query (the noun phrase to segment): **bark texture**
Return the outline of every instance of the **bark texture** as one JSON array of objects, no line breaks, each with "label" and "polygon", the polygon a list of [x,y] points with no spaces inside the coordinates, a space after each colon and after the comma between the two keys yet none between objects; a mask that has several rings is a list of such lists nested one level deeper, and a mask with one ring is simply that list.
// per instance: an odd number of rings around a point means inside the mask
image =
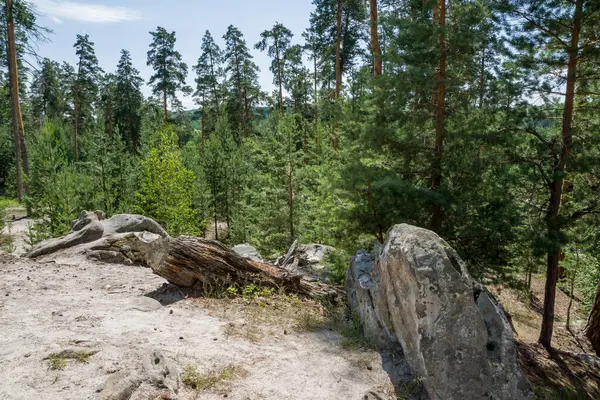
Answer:
[{"label": "bark texture", "polygon": [[216,287],[225,285],[242,286],[252,283],[258,285],[277,289],[282,288],[288,291],[315,298],[331,298],[337,296],[337,290],[322,284],[308,281],[301,275],[292,275],[287,270],[265,263],[250,260],[239,255],[219,242],[206,240],[201,238],[183,236],[170,241],[168,252],[164,260],[157,268],[153,268],[155,273],[176,285],[187,288],[208,286]]},{"label": "bark texture", "polygon": [[370,0],[370,44],[373,58],[374,68],[373,72],[375,78],[381,75],[383,70],[382,57],[382,53],[379,41],[378,26],[378,9],[377,0]]}]

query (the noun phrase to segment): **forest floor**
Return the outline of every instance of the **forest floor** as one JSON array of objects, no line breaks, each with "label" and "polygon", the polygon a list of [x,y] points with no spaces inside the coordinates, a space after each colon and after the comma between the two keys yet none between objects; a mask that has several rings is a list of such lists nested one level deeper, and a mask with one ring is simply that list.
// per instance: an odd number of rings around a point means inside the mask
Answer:
[{"label": "forest floor", "polygon": [[80,259],[46,263],[0,255],[0,398],[8,400],[27,399],[98,399],[110,376],[118,372],[138,369],[146,356],[157,351],[175,362],[182,378],[194,371],[208,384],[201,391],[181,383],[179,400],[198,399],[361,399],[370,391],[393,398],[393,388],[377,352],[357,349],[347,345],[346,338],[327,325],[325,310],[316,304],[291,296],[244,297],[216,299],[189,298],[144,267],[96,263]]},{"label": "forest floor", "polygon": [[[13,256],[0,253],[0,399],[27,400],[99,399],[111,376],[140,370],[145,359],[158,352],[174,362],[180,374],[179,400],[206,399],[357,399],[370,398],[395,399],[394,388],[382,365],[381,357],[377,352],[361,348],[358,341],[335,325],[334,314],[315,303],[293,296],[256,292],[231,298],[224,293],[213,293],[217,298],[190,298],[145,267],[95,263],[80,257],[33,260],[14,256],[24,252],[26,247],[23,237],[29,221],[17,218],[11,226]],[[141,399],[152,399],[163,394],[159,391]]]},{"label": "forest floor", "polygon": [[557,290],[553,344],[554,349],[550,352],[537,343],[541,326],[545,285],[544,275],[533,276],[530,297],[522,290],[498,284],[489,284],[488,288],[498,299],[511,316],[518,348],[522,365],[528,378],[535,387],[539,399],[600,399],[600,363],[583,332],[586,324],[586,316],[577,300],[573,301],[571,313],[570,331],[566,325],[569,296],[561,290]]}]

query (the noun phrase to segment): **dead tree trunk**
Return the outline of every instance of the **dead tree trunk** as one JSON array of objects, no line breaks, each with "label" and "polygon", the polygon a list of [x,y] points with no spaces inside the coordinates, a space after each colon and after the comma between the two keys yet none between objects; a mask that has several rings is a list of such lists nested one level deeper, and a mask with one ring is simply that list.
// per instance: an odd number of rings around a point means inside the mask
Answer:
[{"label": "dead tree trunk", "polygon": [[166,257],[157,267],[153,268],[154,272],[171,283],[185,288],[222,287],[242,287],[252,283],[261,286],[281,289],[315,298],[334,298],[338,291],[325,285],[306,280],[303,276],[290,274],[287,270],[268,264],[250,260],[239,255],[218,242],[195,237],[182,237],[171,239]]}]

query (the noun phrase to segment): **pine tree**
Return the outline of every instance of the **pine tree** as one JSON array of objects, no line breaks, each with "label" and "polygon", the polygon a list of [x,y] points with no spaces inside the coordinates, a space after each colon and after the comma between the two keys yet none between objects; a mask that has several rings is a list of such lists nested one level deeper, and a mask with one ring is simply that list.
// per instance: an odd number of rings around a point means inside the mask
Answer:
[{"label": "pine tree", "polygon": [[193,193],[189,188],[193,187],[195,178],[193,173],[184,167],[180,151],[177,144],[177,136],[171,128],[165,126],[157,135],[156,142],[145,157],[141,164],[143,175],[137,203],[139,211],[143,214],[155,219],[171,234],[175,236],[184,234],[192,235],[198,231],[195,212],[192,207],[193,203]]},{"label": "pine tree", "polygon": [[140,145],[141,123],[141,111],[143,99],[143,95],[141,91],[143,80],[140,76],[138,70],[133,67],[130,53],[126,50],[121,50],[121,57],[117,66],[116,79],[116,88],[114,114],[115,125],[117,126],[122,139],[126,144],[130,152],[137,153]]},{"label": "pine tree", "polygon": [[253,62],[253,58],[239,29],[231,25],[223,37],[225,41],[225,51],[224,55],[225,71],[229,77],[227,84],[229,90],[227,107],[230,116],[231,126],[238,132],[243,132],[244,136],[249,136],[250,132],[250,126],[252,119],[253,108],[257,101],[260,93],[258,82],[259,67]]},{"label": "pine tree", "polygon": [[177,91],[181,90],[185,93],[189,93],[191,89],[185,85],[185,80],[187,76],[188,70],[187,64],[183,62],[181,54],[175,50],[175,45],[176,41],[175,32],[168,32],[163,27],[159,27],[153,32],[149,32],[152,36],[152,42],[150,45],[150,49],[147,54],[147,65],[152,67],[155,72],[151,77],[148,83],[152,86],[154,95],[161,97],[163,102],[164,121],[168,121],[168,100],[176,107],[180,105],[177,95]]},{"label": "pine tree", "polygon": [[73,121],[74,125],[73,140],[74,158],[76,162],[79,158],[79,139],[81,135],[91,132],[94,128],[95,106],[97,102],[98,98],[99,85],[102,72],[95,54],[94,43],[90,41],[89,35],[77,35],[77,39],[74,46],[78,59],[76,76],[73,82],[72,94],[73,98]]},{"label": "pine tree", "polygon": [[[594,91],[588,91],[590,73],[594,70],[600,54],[597,45],[597,33],[600,29],[600,4],[581,0],[566,3],[560,0],[544,2],[524,0],[514,1],[506,0],[500,3],[501,9],[509,19],[518,19],[519,25],[511,21],[505,25],[511,34],[511,43],[518,52],[518,60],[525,79],[522,85],[536,95],[549,96],[561,96],[565,102],[555,109],[556,114],[562,114],[560,129],[547,130],[536,121],[530,121],[526,127],[514,127],[531,136],[534,142],[528,149],[541,151],[533,158],[528,154],[521,159],[529,160],[542,177],[546,198],[542,207],[545,214],[545,234],[539,239],[539,245],[545,249],[547,254],[547,268],[543,319],[539,342],[547,348],[551,347],[554,324],[554,310],[559,264],[563,248],[567,241],[564,230],[583,217],[596,211],[596,200],[597,184],[592,177],[589,164],[591,157],[596,157],[584,143],[588,140],[589,130],[578,130],[579,124],[590,124],[586,121],[585,104],[593,102]],[[579,194],[576,198],[569,195],[573,190]],[[565,71],[566,75],[559,74],[558,79],[555,71]],[[577,179],[578,174],[584,174],[585,179]],[[543,114],[537,114],[538,119],[544,118]],[[575,114],[576,107],[582,109]]]},{"label": "pine tree", "polygon": [[206,134],[206,121],[209,115],[213,116],[213,124],[214,126],[216,116],[219,112],[222,99],[220,86],[224,74],[222,65],[223,55],[221,50],[208,30],[202,40],[202,53],[194,69],[197,75],[195,80],[196,84],[196,90],[194,94],[197,102],[202,107],[202,148],[203,150]]},{"label": "pine tree", "polygon": [[43,58],[41,65],[41,69],[35,73],[30,90],[30,97],[32,104],[33,114],[40,119],[39,125],[46,120],[57,120],[63,116],[64,108],[64,96],[59,84],[60,72],[60,64],[47,58]]},{"label": "pine tree", "polygon": [[[345,72],[351,69],[356,61],[356,57],[361,53],[361,44],[365,36],[365,5],[363,1],[357,0],[312,0],[316,10],[311,14],[309,31],[314,35],[318,52],[323,59],[321,65],[320,77],[324,86],[329,88],[339,80],[339,85]],[[340,51],[338,58],[337,50],[338,46]],[[339,68],[335,67],[339,59]]]},{"label": "pine tree", "polygon": [[290,95],[294,113],[301,113],[308,117],[308,105],[311,101],[312,87],[309,70],[304,66],[303,59],[303,47],[299,45],[295,45],[287,49],[284,56],[284,87]]},{"label": "pine tree", "polygon": [[99,93],[99,106],[103,119],[105,132],[110,139],[113,138],[115,131],[115,117],[116,87],[116,76],[110,72],[102,78]]},{"label": "pine tree", "polygon": [[280,23],[276,22],[271,30],[266,30],[261,33],[262,40],[255,45],[255,48],[261,51],[267,50],[267,54],[273,59],[270,68],[274,76],[274,82],[278,87],[278,103],[281,114],[284,112],[283,85],[286,79],[284,67],[285,59],[285,55],[290,46],[293,35],[290,30]]}]

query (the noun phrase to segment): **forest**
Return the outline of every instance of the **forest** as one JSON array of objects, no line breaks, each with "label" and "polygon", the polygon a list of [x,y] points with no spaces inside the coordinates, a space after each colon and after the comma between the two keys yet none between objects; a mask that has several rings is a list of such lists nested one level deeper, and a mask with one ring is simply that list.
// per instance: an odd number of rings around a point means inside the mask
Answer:
[{"label": "forest", "polygon": [[[458,251],[475,277],[494,276],[520,286],[525,293],[533,275],[542,274],[546,283],[539,343],[551,347],[556,290],[578,295],[591,315],[587,333],[593,344],[600,347],[600,295],[594,301],[600,275],[600,97],[600,1],[588,0],[314,0],[307,31],[294,33],[278,22],[266,27],[255,44],[232,24],[223,32],[206,32],[202,39],[179,37],[176,32],[160,26],[148,35],[147,63],[155,73],[142,78],[127,49],[120,49],[120,62],[110,71],[103,70],[95,54],[93,37],[78,34],[73,40],[77,64],[37,57],[36,48],[52,38],[52,32],[39,24],[34,5],[25,0],[4,0],[0,16],[0,189],[5,197],[21,201],[35,221],[27,235],[32,245],[46,238],[65,235],[81,210],[103,210],[107,214],[138,213],[155,219],[173,235],[199,235],[223,225],[227,234],[216,238],[229,245],[250,242],[265,256],[283,254],[293,242],[327,244],[337,248],[330,258],[334,281],[342,284],[349,258],[359,249],[371,249],[395,223],[408,223],[434,230]],[[260,88],[254,56],[260,51],[269,55],[275,91],[269,93]],[[196,65],[185,65],[176,41],[198,40]],[[180,101],[190,95],[198,107],[186,111]],[[142,95],[143,85],[152,87],[152,97]]]}]

